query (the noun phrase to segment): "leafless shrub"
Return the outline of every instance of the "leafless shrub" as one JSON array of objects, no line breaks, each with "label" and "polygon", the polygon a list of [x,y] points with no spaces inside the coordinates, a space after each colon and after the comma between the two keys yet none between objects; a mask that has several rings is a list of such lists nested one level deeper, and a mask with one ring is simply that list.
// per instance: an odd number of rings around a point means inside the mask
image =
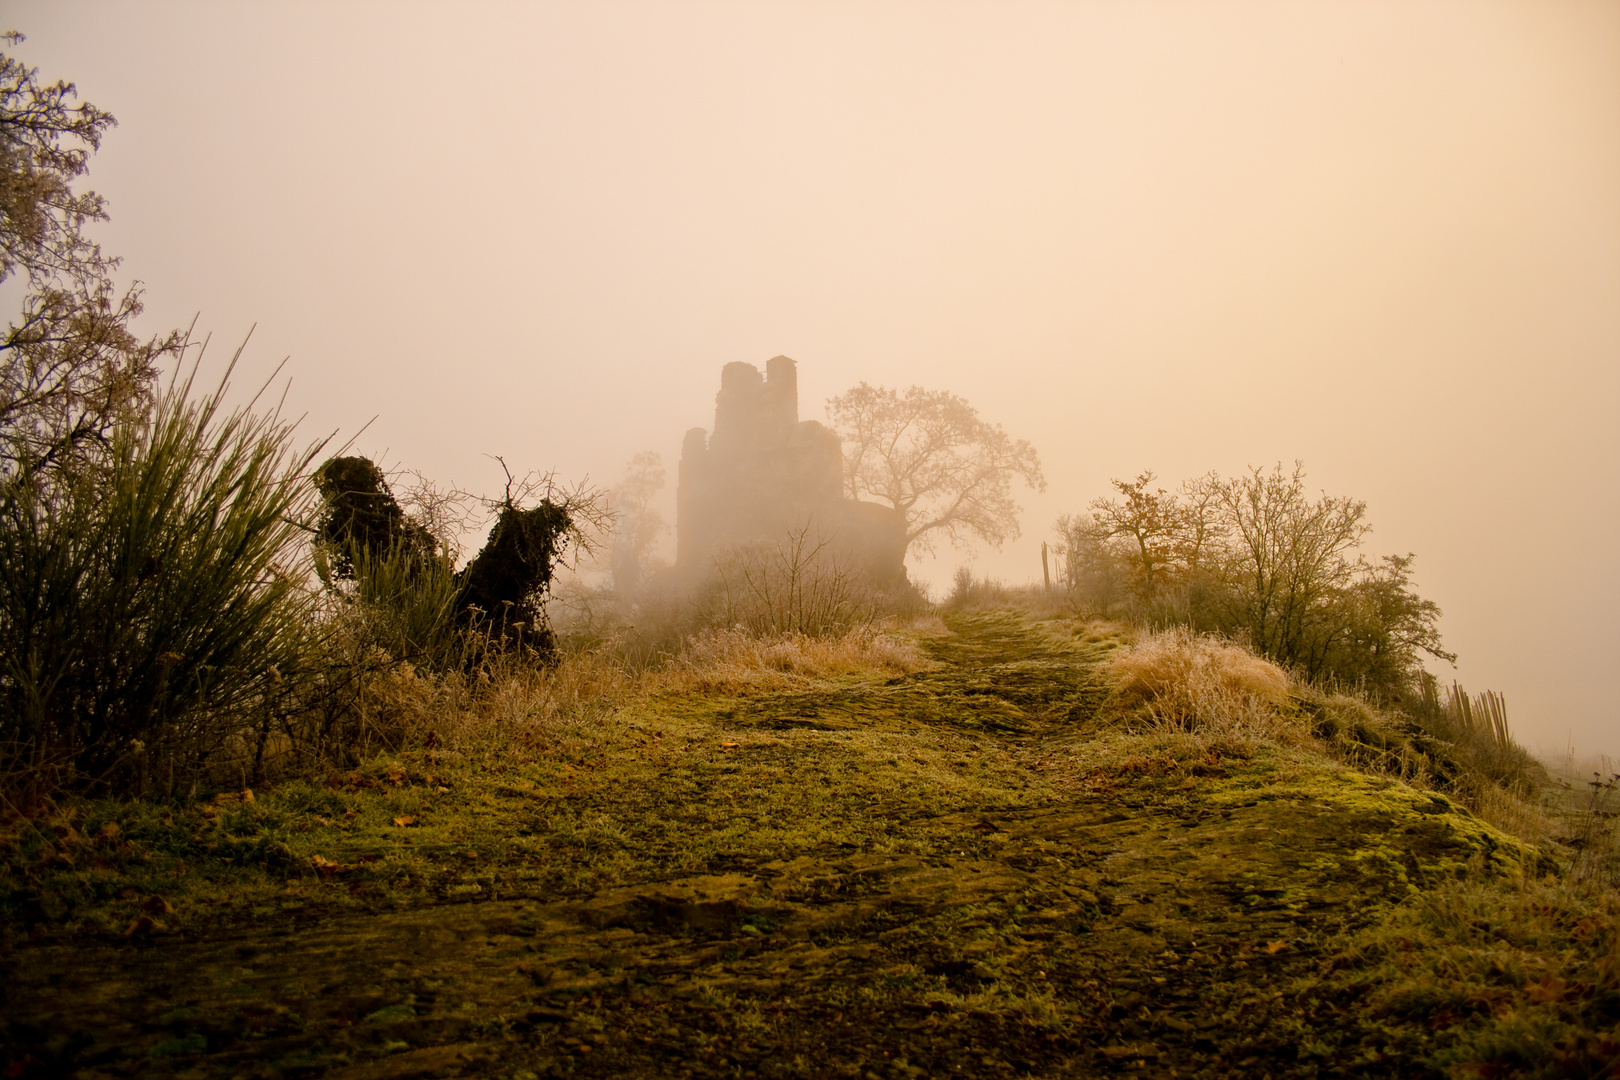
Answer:
[{"label": "leafless shrub", "polygon": [[814,637],[841,634],[874,621],[883,599],[859,570],[851,565],[834,549],[830,539],[819,536],[809,524],[795,529],[777,541],[736,545],[716,557],[714,575],[698,601],[699,625],[741,629],[756,636],[796,635]]}]

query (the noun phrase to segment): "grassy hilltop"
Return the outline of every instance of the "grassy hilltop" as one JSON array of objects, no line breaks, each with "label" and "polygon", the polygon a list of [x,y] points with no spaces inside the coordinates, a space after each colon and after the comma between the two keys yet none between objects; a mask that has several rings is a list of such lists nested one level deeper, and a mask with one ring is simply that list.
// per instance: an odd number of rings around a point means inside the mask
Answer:
[{"label": "grassy hilltop", "polygon": [[678,663],[632,680],[583,655],[548,673],[518,672],[467,708],[400,674],[389,692],[411,740],[356,767],[203,800],[42,803],[5,825],[0,883],[4,931],[3,1035],[10,1076],[1222,1076],[1599,1076],[1620,1057],[1620,914],[1602,816],[1470,788],[1458,749],[1347,700],[1304,690],[1255,657],[1187,635],[1144,638],[1119,627],[1029,608],[930,615],[831,642],[713,637]]},{"label": "grassy hilltop", "polygon": [[[1045,487],[1037,452],[950,391],[858,386],[828,402],[831,429],[798,421],[793,361],[727,365],[714,446],[739,448],[696,504],[732,522],[656,574],[658,456],[642,453],[612,493],[509,470],[499,498],[484,498],[300,437],[268,384],[236,406],[234,358],[206,391],[200,343],[179,332],[139,337],[142,294],[87,230],[107,217],[105,200],[80,183],[113,118],[11,54],[22,35],[0,33],[0,274],[22,301],[0,338],[0,1078],[814,1077],[1303,1076],[1595,1077],[1620,1075],[1620,868],[1614,813],[1620,775],[1562,788],[1512,742],[1499,696],[1441,695],[1424,658],[1445,660],[1435,604],[1417,594],[1411,553],[1370,558],[1365,502],[1311,490],[1300,462],[1159,486],[1150,469],[1056,523],[1056,594],[998,595],[964,570],[943,616],[904,584],[903,557],[941,539],[998,545],[1020,533],[1013,483]],[[555,573],[594,553],[614,584],[595,591]],[[839,528],[864,521],[879,540],[839,552]]]}]

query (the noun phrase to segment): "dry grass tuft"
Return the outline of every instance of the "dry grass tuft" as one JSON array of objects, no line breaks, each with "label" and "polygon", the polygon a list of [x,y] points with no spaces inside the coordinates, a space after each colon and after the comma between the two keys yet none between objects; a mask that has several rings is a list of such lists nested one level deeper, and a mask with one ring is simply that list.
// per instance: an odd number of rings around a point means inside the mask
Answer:
[{"label": "dry grass tuft", "polygon": [[950,610],[961,612],[977,612],[1015,610],[1037,619],[1074,618],[1076,610],[1072,597],[1063,589],[1048,589],[1038,585],[1021,585],[1011,586],[992,578],[975,578],[967,566],[957,570],[951,593],[946,598],[944,606]]},{"label": "dry grass tuft", "polygon": [[474,668],[434,675],[373,647],[354,669],[357,673],[342,711],[323,736],[296,742],[276,732],[267,738],[262,750],[244,736],[230,760],[235,768],[224,780],[245,785],[354,765],[375,756],[423,747],[439,755],[489,755],[510,744],[595,742],[606,736],[625,703],[648,692],[753,693],[806,688],[834,679],[890,677],[933,667],[919,639],[951,633],[936,614],[924,612],[850,630],[840,635],[814,637],[796,633],[754,635],[740,628],[702,633],[687,640],[679,654],[648,670],[610,642],[565,652],[554,665],[540,666],[521,656],[491,652]]},{"label": "dry grass tuft", "polygon": [[[927,669],[933,665],[914,638],[876,627],[859,627],[836,637],[812,637],[793,633],[758,637],[739,629],[712,631],[692,637],[679,657],[662,670],[648,675],[646,681],[661,688],[705,692],[742,692],[799,687],[818,680],[856,675],[892,676]],[[939,623],[937,616],[927,616],[930,621]]]},{"label": "dry grass tuft", "polygon": [[1266,737],[1294,745],[1309,737],[1308,728],[1288,709],[1290,679],[1280,668],[1235,645],[1181,627],[1149,635],[1107,660],[1104,669],[1115,690],[1115,704],[1130,716],[1141,717],[1160,730],[1243,737]]},{"label": "dry grass tuft", "polygon": [[[347,754],[357,760],[418,746],[450,753],[483,749],[514,736],[530,733],[537,727],[601,724],[637,688],[637,679],[607,650],[594,649],[565,654],[555,666],[538,667],[519,658],[495,656],[473,670],[436,675],[420,671],[407,662],[395,662],[363,682],[354,698],[352,728],[343,741]],[[337,760],[330,763],[346,765],[351,761]]]}]

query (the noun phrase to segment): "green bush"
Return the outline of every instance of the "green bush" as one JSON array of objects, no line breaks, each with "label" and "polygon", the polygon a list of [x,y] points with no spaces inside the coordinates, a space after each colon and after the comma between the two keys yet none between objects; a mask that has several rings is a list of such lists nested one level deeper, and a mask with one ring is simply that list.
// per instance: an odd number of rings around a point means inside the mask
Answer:
[{"label": "green bush", "polygon": [[1079,610],[1156,629],[1179,625],[1247,642],[1255,651],[1310,683],[1351,687],[1379,705],[1393,704],[1416,691],[1425,656],[1453,662],[1456,655],[1442,648],[1438,625],[1440,608],[1415,593],[1411,555],[1389,555],[1370,561],[1360,550],[1370,530],[1361,500],[1309,493],[1301,464],[1291,470],[1254,468],[1229,480],[1212,473],[1183,483],[1175,493],[1154,487],[1154,473],[1144,471],[1134,482],[1114,481],[1118,497],[1093,500],[1087,513],[1059,518],[1058,575]]},{"label": "green bush", "polygon": [[267,730],[304,672],[309,651],[311,594],[301,576],[304,526],[311,509],[307,470],[320,446],[295,449],[291,425],[276,416],[224,408],[225,381],[212,393],[194,401],[189,377],[158,396],[149,414],[119,424],[103,451],[67,470],[17,471],[0,481],[0,781],[7,786],[72,784],[130,791],[191,783],[226,752],[239,752]]},{"label": "green bush", "polygon": [[385,651],[391,657],[441,672],[460,665],[467,646],[456,620],[461,584],[448,559],[437,557],[424,560],[409,548],[397,547],[380,554],[356,553],[353,562],[356,609],[351,613],[367,643]]}]

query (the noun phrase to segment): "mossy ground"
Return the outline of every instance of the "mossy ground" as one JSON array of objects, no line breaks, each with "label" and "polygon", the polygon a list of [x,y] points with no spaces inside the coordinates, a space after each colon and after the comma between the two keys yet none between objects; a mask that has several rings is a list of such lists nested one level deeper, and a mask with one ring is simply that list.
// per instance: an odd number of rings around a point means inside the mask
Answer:
[{"label": "mossy ground", "polygon": [[[1305,748],[1120,732],[1098,713],[1107,695],[1094,665],[1124,640],[1117,631],[985,613],[955,617],[951,635],[930,640],[937,667],[911,676],[739,698],[665,693],[563,724],[515,725],[478,754],[421,749],[326,778],[191,806],[93,802],[34,815],[6,834],[1,1048],[13,1076],[982,1076],[1265,1076],[1595,1074],[1620,1022],[1614,905],[1558,891],[1544,855],[1494,830],[1448,797],[1356,771]],[[1513,1039],[1527,1024],[1545,1052],[1526,1062]]]}]

